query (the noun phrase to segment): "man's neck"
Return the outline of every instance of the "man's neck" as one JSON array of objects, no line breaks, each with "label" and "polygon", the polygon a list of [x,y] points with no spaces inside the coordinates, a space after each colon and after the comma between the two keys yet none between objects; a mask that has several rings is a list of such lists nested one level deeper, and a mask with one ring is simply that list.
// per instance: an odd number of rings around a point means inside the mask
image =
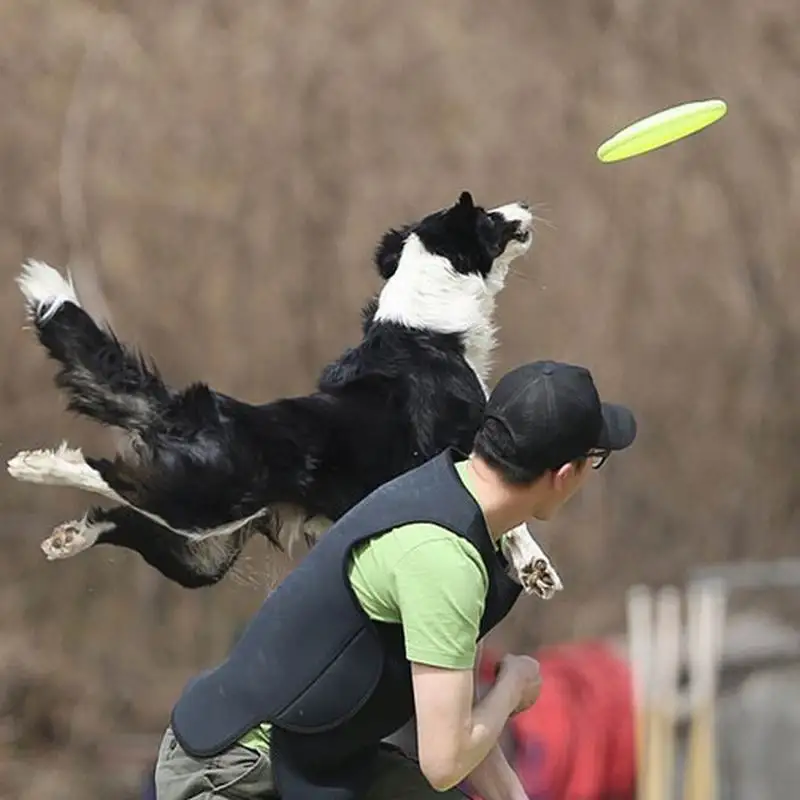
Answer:
[{"label": "man's neck", "polygon": [[476,499],[483,513],[491,538],[496,542],[508,531],[527,521],[532,515],[530,495],[526,498],[525,503],[521,502],[520,493],[515,487],[505,484],[493,470],[481,460],[471,456],[466,467]]}]

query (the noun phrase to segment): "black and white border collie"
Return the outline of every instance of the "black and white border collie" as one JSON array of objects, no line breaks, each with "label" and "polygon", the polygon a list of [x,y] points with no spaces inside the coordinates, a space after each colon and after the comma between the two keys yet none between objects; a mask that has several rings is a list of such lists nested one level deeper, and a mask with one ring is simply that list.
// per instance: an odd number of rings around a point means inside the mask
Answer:
[{"label": "black and white border collie", "polygon": [[[251,536],[259,534],[291,554],[298,544],[310,546],[338,518],[378,486],[452,446],[468,453],[482,416],[495,333],[495,298],[504,285],[511,262],[531,247],[533,218],[525,203],[512,203],[486,212],[465,191],[454,205],[383,236],[374,258],[385,286],[364,309],[362,341],[323,370],[315,393],[254,406],[219,393],[200,382],[180,391],[168,387],[152,364],[120,342],[110,329],[98,326],[81,306],[70,280],[43,262],[27,261],[18,281],[39,340],[59,366],[55,382],[69,396],[69,410],[127,433],[124,447],[111,459],[89,457],[69,447],[21,452],[8,463],[9,474],[20,481],[81,488],[117,502],[113,508],[92,507],[82,519],[61,523],[41,545],[48,559],[68,558],[94,545],[107,544],[133,549],[166,577],[187,588],[215,584],[231,568]],[[504,537],[504,548],[514,574],[527,591],[547,599],[562,586],[558,574],[524,525]]]}]

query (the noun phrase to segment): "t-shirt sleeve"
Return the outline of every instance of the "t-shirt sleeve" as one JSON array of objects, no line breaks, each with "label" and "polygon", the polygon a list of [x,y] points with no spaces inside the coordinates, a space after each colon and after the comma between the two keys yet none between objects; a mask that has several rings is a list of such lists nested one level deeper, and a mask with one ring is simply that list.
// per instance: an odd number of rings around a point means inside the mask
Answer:
[{"label": "t-shirt sleeve", "polygon": [[474,666],[481,619],[484,609],[488,580],[485,567],[475,547],[445,531],[434,528],[437,534],[407,551],[396,563],[394,573],[394,586],[405,639],[406,658],[411,661],[437,667],[453,669],[468,669]]}]

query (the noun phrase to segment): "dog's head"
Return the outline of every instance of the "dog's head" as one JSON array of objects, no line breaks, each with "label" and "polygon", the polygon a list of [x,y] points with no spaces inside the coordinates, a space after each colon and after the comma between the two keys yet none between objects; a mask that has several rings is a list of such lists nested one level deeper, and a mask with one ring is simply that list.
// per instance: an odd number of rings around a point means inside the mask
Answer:
[{"label": "dog's head", "polygon": [[375,259],[379,274],[387,281],[393,278],[402,264],[409,262],[409,271],[415,269],[414,264],[436,260],[442,269],[451,271],[455,276],[478,278],[483,282],[488,293],[494,295],[503,288],[510,263],[530,248],[533,231],[533,216],[524,202],[511,203],[488,211],[475,204],[470,193],[464,191],[453,206],[433,213],[413,224],[390,231],[383,237],[377,249]]},{"label": "dog's head", "polygon": [[481,378],[486,379],[494,342],[494,298],[504,286],[511,262],[530,248],[533,232],[533,216],[524,203],[518,202],[488,210],[476,205],[468,192],[463,192],[453,206],[436,212],[404,228],[390,231],[382,238],[375,255],[376,266],[386,283],[375,301],[364,311],[364,332],[374,323],[388,323],[430,332],[460,335],[466,357]]}]

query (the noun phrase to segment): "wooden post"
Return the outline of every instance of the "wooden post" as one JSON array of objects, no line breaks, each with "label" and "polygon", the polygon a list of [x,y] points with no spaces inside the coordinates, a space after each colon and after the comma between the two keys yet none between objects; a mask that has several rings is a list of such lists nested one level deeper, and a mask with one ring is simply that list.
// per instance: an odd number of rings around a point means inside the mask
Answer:
[{"label": "wooden post", "polygon": [[718,800],[716,736],[716,697],[723,642],[726,600],[724,590],[718,581],[701,582],[690,588],[689,595],[688,644],[688,658],[690,677],[689,701],[690,705],[690,726],[688,739],[686,769],[684,777],[684,800]]}]

